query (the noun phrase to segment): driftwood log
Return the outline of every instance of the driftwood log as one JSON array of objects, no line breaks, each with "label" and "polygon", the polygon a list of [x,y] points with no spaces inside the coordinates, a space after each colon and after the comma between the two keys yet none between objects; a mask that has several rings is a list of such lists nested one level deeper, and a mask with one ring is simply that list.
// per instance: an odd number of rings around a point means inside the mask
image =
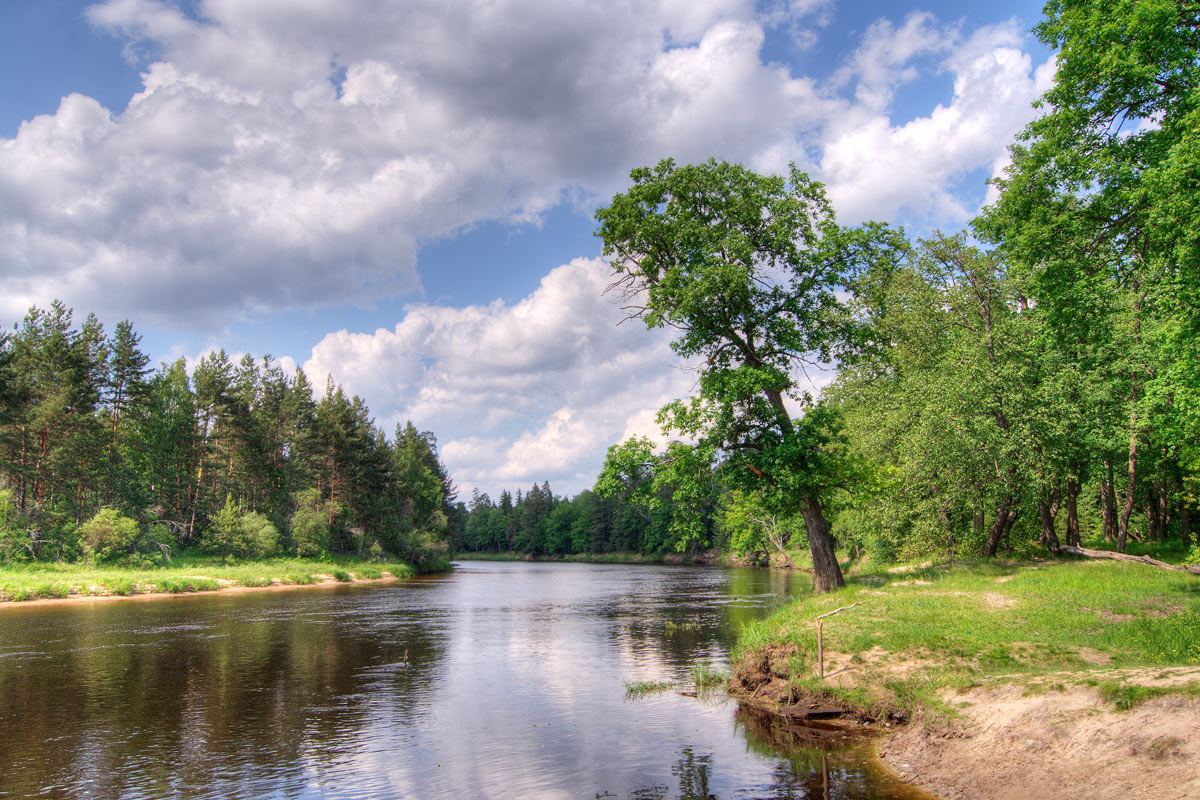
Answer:
[{"label": "driftwood log", "polygon": [[1200,565],[1172,565],[1147,556],[1138,556],[1110,551],[1096,550],[1072,546],[1060,546],[1060,551],[1083,557],[1097,559],[1108,559],[1121,561],[1142,563],[1164,569],[1175,571],[1184,571],[1193,574],[1200,575]]}]

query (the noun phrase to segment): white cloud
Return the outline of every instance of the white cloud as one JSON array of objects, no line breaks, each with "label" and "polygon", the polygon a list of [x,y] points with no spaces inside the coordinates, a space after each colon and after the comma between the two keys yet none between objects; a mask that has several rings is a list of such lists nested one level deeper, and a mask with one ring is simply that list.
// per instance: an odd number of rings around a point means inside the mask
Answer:
[{"label": "white cloud", "polygon": [[[824,177],[849,218],[905,211],[935,216],[956,213],[949,189],[956,177],[995,160],[1034,96],[1029,61],[1011,28],[989,28],[966,39],[925,14],[874,24],[835,81],[856,81],[855,102],[840,101],[816,79],[761,60],[764,27],[804,23],[812,32],[832,19],[830,3],[813,0],[767,3],[733,0],[592,3],[585,0],[477,0],[455,4],[374,0],[204,0],[193,17],[165,0],[110,0],[88,10],[93,23],[127,41],[129,54],[145,63],[144,87],[124,109],[107,109],[80,94],[65,97],[57,112],[25,122],[13,139],[0,140],[0,246],[4,246],[6,287],[0,318],[17,318],[29,304],[56,296],[110,316],[133,316],[144,324],[218,324],[279,309],[360,304],[420,291],[415,258],[420,245],[485,220],[529,220],[565,199],[605,198],[624,184],[628,169],[669,155],[687,162],[715,155],[772,169],[795,159]],[[954,103],[899,128],[887,122],[886,109],[896,85],[913,78],[917,58],[942,53],[957,86]]]},{"label": "white cloud", "polygon": [[[716,156],[779,172],[792,160],[825,181],[842,221],[914,219],[946,226],[966,219],[974,210],[956,189],[964,175],[1005,166],[1005,146],[1033,114],[1029,103],[1050,85],[1053,63],[1035,68],[1015,23],[966,31],[921,13],[871,24],[841,68],[825,79],[762,60],[766,35],[783,29],[804,46],[827,29],[835,9],[829,0],[668,0],[595,3],[584,0],[412,0],[201,0],[194,16],[163,0],[109,0],[89,10],[91,21],[125,40],[128,55],[144,67],[143,88],[123,109],[108,109],[80,94],[65,96],[56,112],[26,121],[13,139],[0,139],[0,244],[5,285],[0,319],[18,319],[27,307],[57,297],[109,319],[129,316],[142,325],[191,325],[219,331],[232,320],[288,308],[335,307],[420,294],[416,260],[421,245],[488,220],[529,221],[566,199],[585,205],[624,187],[629,168],[671,156],[684,163]],[[694,376],[678,369],[663,332],[648,333],[600,296],[608,279],[602,261],[577,260],[553,270],[525,301],[456,308],[417,303],[390,330],[330,332],[314,349],[304,368],[319,388],[327,371],[364,398],[385,428],[408,418],[439,433],[446,461],[464,486],[520,485],[548,478],[558,491],[575,491],[591,481],[606,446],[632,433],[654,434],[653,411],[692,388]],[[896,90],[932,73],[954,83],[952,100],[912,119],[892,121]]]},{"label": "white cloud", "polygon": [[[1021,37],[1014,23],[984,27],[963,40],[955,29],[936,29],[929,15],[912,15],[900,30],[879,22],[871,27],[862,46],[838,77],[844,81],[859,76],[855,94],[859,101],[825,129],[819,171],[829,187],[830,196],[843,221],[855,222],[867,219],[893,220],[904,215],[940,225],[962,224],[978,209],[959,200],[956,182],[977,169],[1004,163],[1009,142],[1035,116],[1031,103],[1049,87],[1053,66],[1034,69],[1031,57],[1020,49]],[[930,114],[895,126],[886,113],[895,87],[915,77],[907,61],[921,53],[945,53],[940,67],[954,75],[954,95],[949,105],[937,105]]]},{"label": "white cloud", "polygon": [[371,334],[331,333],[315,346],[304,368],[314,383],[322,384],[326,373],[365,399],[385,429],[408,419],[439,434],[444,461],[464,487],[523,487],[548,479],[557,492],[576,492],[592,483],[606,447],[620,439],[633,420],[644,419],[664,403],[691,390],[695,377],[680,368],[663,331],[649,332],[639,323],[619,324],[625,313],[603,293],[611,272],[604,260],[577,259],[550,272],[531,295],[512,306],[501,302],[458,309],[427,305],[412,306],[394,329],[381,329]]}]

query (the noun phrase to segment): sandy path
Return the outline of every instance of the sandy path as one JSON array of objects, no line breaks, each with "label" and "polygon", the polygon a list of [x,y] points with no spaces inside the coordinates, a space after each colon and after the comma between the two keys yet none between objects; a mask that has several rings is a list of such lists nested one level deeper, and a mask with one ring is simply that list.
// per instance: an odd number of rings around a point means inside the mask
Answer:
[{"label": "sandy path", "polygon": [[[1200,697],[1174,694],[1151,699],[1126,712],[1117,711],[1092,688],[1074,685],[1031,695],[1023,685],[1003,683],[945,696],[962,711],[963,719],[936,727],[917,722],[897,732],[880,746],[880,755],[904,780],[932,792],[944,800],[1028,800],[1195,800],[1200,799]],[[1200,681],[1200,667],[1156,670],[1103,671],[1099,677],[1159,686]]]}]

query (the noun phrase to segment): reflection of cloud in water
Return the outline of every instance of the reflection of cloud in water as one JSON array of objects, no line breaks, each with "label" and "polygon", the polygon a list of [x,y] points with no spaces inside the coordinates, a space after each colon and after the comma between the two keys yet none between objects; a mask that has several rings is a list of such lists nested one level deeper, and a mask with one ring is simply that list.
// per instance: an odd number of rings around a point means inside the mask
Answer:
[{"label": "reflection of cloud in water", "polygon": [[[54,785],[69,793],[129,797],[305,797],[524,798],[739,796],[744,787],[766,787],[752,796],[775,796],[788,760],[753,748],[736,732],[732,704],[695,700],[670,692],[633,702],[625,701],[625,680],[685,679],[694,661],[722,662],[738,626],[767,612],[780,579],[764,571],[514,563],[470,566],[458,574],[384,586],[339,588],[326,593],[198,598],[190,601],[109,605],[101,609],[40,614],[37,628],[0,623],[0,697],[17,707],[11,723],[23,736],[0,738],[0,791],[20,796]],[[731,592],[754,599],[728,603]]]}]

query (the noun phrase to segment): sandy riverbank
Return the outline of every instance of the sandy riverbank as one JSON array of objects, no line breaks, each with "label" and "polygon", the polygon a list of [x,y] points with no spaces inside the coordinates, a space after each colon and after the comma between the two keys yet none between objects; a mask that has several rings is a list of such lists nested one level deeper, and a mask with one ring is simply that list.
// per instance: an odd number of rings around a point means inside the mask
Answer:
[{"label": "sandy riverbank", "polygon": [[[1070,685],[1045,690],[1029,685],[1000,683],[961,692],[947,692],[943,697],[960,712],[956,720],[931,723],[919,720],[898,730],[880,745],[880,756],[905,781],[936,794],[941,800],[1078,800],[1195,800],[1200,797],[1200,696],[1185,694],[1168,694],[1149,699],[1126,711],[1117,710],[1094,686]],[[1102,677],[1140,686],[1168,686],[1200,680],[1199,667],[1152,670],[1113,670]]]},{"label": "sandy riverbank", "polygon": [[[947,711],[927,714],[920,709],[911,721],[903,711],[890,711],[887,703],[857,707],[831,696],[796,688],[780,668],[794,654],[791,647],[768,648],[757,660],[744,660],[736,670],[732,690],[743,701],[779,714],[807,708],[836,707],[847,711],[836,724],[851,731],[869,728],[881,734],[878,752],[882,762],[900,779],[943,800],[1129,800],[1200,800],[1200,666],[1123,669],[1098,668],[1071,672],[990,676],[983,685],[939,692]],[[931,665],[914,660],[879,663],[863,662],[828,679],[828,685],[844,691],[883,685],[914,676]],[[1103,688],[1117,686],[1125,698],[1151,694],[1122,711]],[[850,666],[850,660],[833,653],[832,664]]]}]

